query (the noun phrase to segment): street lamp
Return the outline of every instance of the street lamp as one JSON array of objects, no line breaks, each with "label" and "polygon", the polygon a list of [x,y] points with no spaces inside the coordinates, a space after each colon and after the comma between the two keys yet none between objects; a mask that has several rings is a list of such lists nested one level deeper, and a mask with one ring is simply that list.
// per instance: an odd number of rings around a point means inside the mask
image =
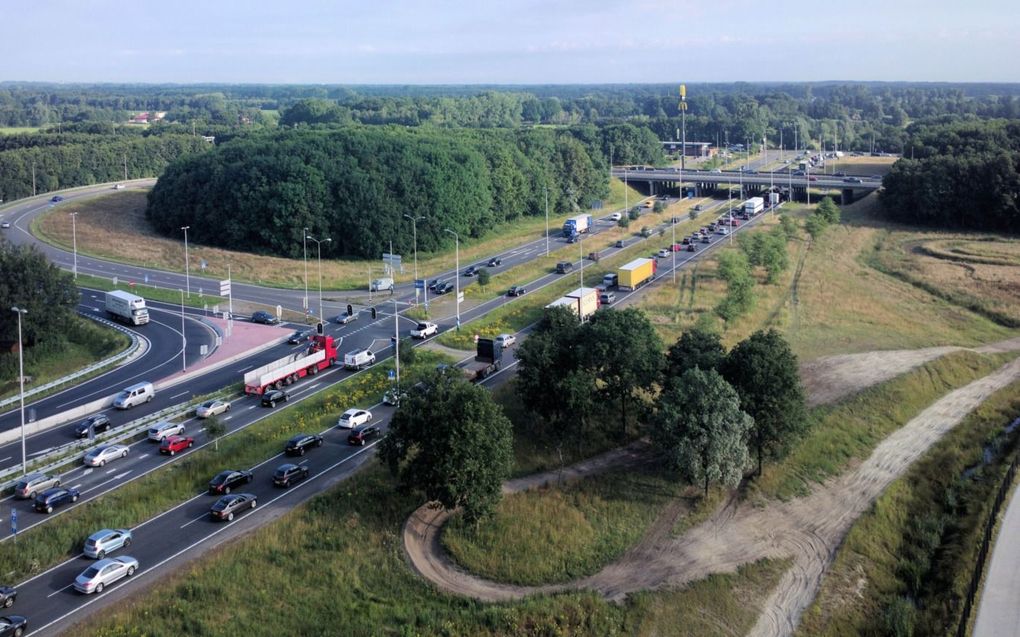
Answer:
[{"label": "street lamp", "polygon": [[185,326],[185,312],[184,308],[185,292],[183,289],[179,289],[181,296],[181,317],[182,355],[182,374],[186,369],[186,349]]},{"label": "street lamp", "polygon": [[190,298],[190,271],[188,253],[188,245],[187,232],[190,226],[184,226],[179,229],[184,231],[185,254],[186,276],[186,282],[187,294]]},{"label": "street lamp", "polygon": [[408,214],[402,215],[412,221],[413,231],[414,259],[415,296],[415,300],[417,304],[418,295],[419,295],[417,283],[418,279],[417,244],[416,237],[416,222],[419,220],[424,220],[425,216],[414,217]]},{"label": "street lamp", "polygon": [[18,315],[18,332],[20,399],[21,433],[22,463],[22,471],[23,475],[27,473],[27,461],[25,439],[24,384],[23,355],[22,322],[22,315],[27,314],[27,310],[15,306],[10,309]]},{"label": "street lamp", "polygon": [[73,251],[73,276],[76,280],[78,273],[77,262],[76,237],[76,217],[79,212],[71,212],[70,214],[72,221],[72,229]]},{"label": "street lamp", "polygon": [[317,246],[317,259],[318,267],[319,289],[319,318],[320,322],[324,322],[322,303],[322,286],[321,263],[321,242],[331,243],[331,238],[327,238],[320,240],[314,238],[306,235],[306,239],[315,242]]},{"label": "street lamp", "polygon": [[309,307],[308,300],[308,287],[307,256],[307,237],[309,228],[305,227],[303,230],[303,245],[304,277],[304,294],[303,309],[307,312]]},{"label": "street lamp", "polygon": [[549,225],[549,215],[548,192],[548,188],[547,183],[544,187],[545,197],[545,212],[546,230],[545,234],[546,244],[546,256],[549,256],[550,252]]},{"label": "street lamp", "polygon": [[455,238],[455,266],[456,270],[455,275],[456,312],[456,324],[458,332],[461,324],[460,317],[460,307],[461,299],[459,289],[460,268],[459,267],[459,234],[449,229],[444,229],[445,232],[452,234]]}]

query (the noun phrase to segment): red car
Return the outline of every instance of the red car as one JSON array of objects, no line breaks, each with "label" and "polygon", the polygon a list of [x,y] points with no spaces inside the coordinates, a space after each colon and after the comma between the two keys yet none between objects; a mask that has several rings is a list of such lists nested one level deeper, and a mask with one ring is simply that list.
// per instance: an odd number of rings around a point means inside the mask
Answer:
[{"label": "red car", "polygon": [[164,438],[160,446],[160,453],[168,454],[172,456],[176,453],[184,450],[193,446],[195,440],[191,437],[175,435]]}]

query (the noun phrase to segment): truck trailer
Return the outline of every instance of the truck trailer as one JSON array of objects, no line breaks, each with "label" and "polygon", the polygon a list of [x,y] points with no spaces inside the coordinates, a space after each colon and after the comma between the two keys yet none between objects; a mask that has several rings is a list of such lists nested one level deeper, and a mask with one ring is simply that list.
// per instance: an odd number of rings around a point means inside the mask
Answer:
[{"label": "truck trailer", "polygon": [[743,208],[743,212],[748,215],[751,216],[761,213],[764,209],[764,199],[761,197],[752,197],[744,202]]},{"label": "truck trailer", "polygon": [[149,322],[149,317],[144,298],[124,291],[116,290],[106,293],[105,304],[107,313],[113,318],[130,325],[141,325]]},{"label": "truck trailer", "polygon": [[476,355],[474,359],[461,368],[468,380],[472,382],[479,382],[491,374],[501,369],[502,363],[503,345],[499,342],[490,338],[478,338],[476,346]]},{"label": "truck trailer", "polygon": [[655,259],[643,258],[639,258],[618,268],[618,286],[621,291],[632,291],[650,281],[654,278],[657,268],[657,264]]},{"label": "truck trailer", "polygon": [[307,351],[294,353],[246,373],[244,377],[245,393],[249,395],[260,395],[270,389],[278,389],[308,375],[314,375],[336,363],[338,343],[332,336],[314,335]]},{"label": "truck trailer", "polygon": [[571,237],[580,234],[589,232],[592,225],[592,216],[583,214],[566,219],[562,229],[564,237]]}]

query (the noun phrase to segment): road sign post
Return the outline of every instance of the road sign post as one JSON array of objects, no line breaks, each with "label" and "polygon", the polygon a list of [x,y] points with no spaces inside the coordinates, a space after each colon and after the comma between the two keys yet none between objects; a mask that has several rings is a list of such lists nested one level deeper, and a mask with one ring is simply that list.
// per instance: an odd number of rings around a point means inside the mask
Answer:
[{"label": "road sign post", "polygon": [[16,542],[17,532],[17,522],[18,518],[17,511],[13,506],[11,509],[11,532],[14,536]]}]

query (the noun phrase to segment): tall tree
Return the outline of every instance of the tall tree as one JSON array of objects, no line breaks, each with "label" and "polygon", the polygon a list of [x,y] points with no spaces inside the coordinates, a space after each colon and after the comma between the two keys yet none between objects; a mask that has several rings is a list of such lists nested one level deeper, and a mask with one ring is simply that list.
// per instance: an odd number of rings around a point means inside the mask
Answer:
[{"label": "tall tree", "polygon": [[680,337],[669,349],[666,356],[665,373],[665,380],[672,378],[677,378],[690,369],[699,368],[705,371],[718,369],[726,354],[725,349],[718,333],[704,329],[696,327],[684,332]]},{"label": "tall tree", "polygon": [[73,318],[80,295],[70,274],[61,270],[53,264],[34,246],[15,246],[0,236],[0,309],[3,313],[3,318],[0,322],[0,340],[17,341],[17,323],[9,308],[15,306],[28,311],[22,322],[22,336],[26,349],[42,341],[61,341],[68,324]]},{"label": "tall tree", "polygon": [[429,500],[447,509],[461,507],[467,520],[475,521],[489,514],[501,498],[501,483],[509,476],[513,454],[511,424],[486,389],[466,382],[460,374],[446,370],[434,372],[420,387],[414,388],[401,402],[391,421],[389,433],[380,445],[379,455],[397,477],[401,490],[421,490]]},{"label": "tall tree", "polygon": [[756,332],[733,348],[723,362],[720,370],[723,376],[734,388],[740,396],[741,408],[753,418],[752,445],[757,452],[758,474],[761,474],[764,456],[781,457],[806,428],[806,413],[804,393],[799,376],[797,359],[782,335],[774,330]]},{"label": "tall tree", "polygon": [[840,220],[840,210],[831,197],[826,196],[820,201],[814,213],[820,215],[825,218],[826,222],[830,224],[838,224]]}]

